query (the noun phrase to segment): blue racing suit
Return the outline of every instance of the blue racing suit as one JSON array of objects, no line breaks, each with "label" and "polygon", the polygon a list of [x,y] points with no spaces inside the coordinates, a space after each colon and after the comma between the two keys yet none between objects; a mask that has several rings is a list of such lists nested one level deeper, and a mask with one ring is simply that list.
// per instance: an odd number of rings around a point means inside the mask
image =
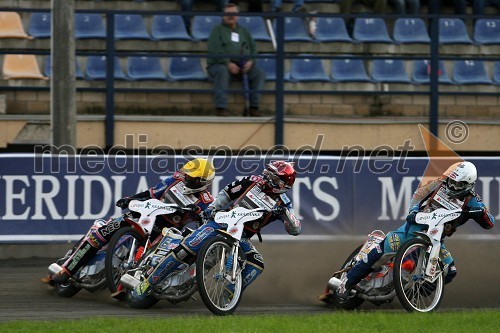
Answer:
[{"label": "blue racing suit", "polygon": [[[271,195],[264,193],[262,189],[264,182],[262,176],[250,176],[233,182],[220,191],[215,201],[207,209],[216,211],[226,207],[243,207],[248,209],[261,208],[269,208],[269,213],[265,214],[259,219],[245,223],[244,230],[240,245],[246,256],[247,264],[242,272],[243,282],[243,290],[249,285],[260,275],[264,268],[264,263],[261,255],[249,240],[255,233],[259,234],[261,229],[271,222],[278,220],[283,221],[286,231],[291,235],[298,235],[301,231],[301,223],[295,218],[291,202],[285,194],[275,194]],[[155,285],[159,283],[173,272],[183,263],[192,263],[205,242],[218,234],[216,231],[227,227],[217,223],[213,219],[208,222],[200,227],[187,237],[171,252],[161,261],[157,265],[150,275],[132,291],[132,297],[139,299],[144,298]]]},{"label": "blue racing suit", "polygon": [[[372,266],[386,253],[395,253],[403,243],[415,236],[413,232],[425,230],[428,225],[416,224],[414,217],[417,212],[431,212],[438,208],[456,209],[461,208],[465,211],[481,211],[478,213],[463,214],[452,222],[453,228],[447,232],[445,232],[443,237],[452,235],[458,226],[462,225],[470,219],[472,219],[485,229],[489,229],[493,227],[495,223],[494,217],[489,212],[479,196],[472,191],[461,199],[449,199],[444,192],[444,181],[440,178],[424,185],[418,189],[413,195],[410,212],[407,218],[407,222],[397,229],[388,233],[380,245],[371,250],[368,254],[366,261],[359,261],[347,274],[347,280],[345,283],[345,289],[351,289],[356,285],[373,270]],[[441,259],[445,265],[453,266],[454,262],[451,255],[442,242],[441,249]],[[456,276],[456,269],[452,267],[445,278],[445,282],[448,283]]]}]

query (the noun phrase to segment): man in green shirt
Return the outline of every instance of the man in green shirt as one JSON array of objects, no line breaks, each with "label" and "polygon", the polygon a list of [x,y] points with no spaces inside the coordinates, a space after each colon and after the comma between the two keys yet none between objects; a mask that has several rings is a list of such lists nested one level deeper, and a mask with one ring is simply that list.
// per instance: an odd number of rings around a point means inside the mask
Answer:
[{"label": "man in green shirt", "polygon": [[[229,3],[224,10],[225,16],[223,16],[222,23],[214,27],[211,32],[208,41],[208,53],[215,55],[227,55],[227,57],[215,58],[207,58],[207,71],[214,84],[215,93],[214,100],[217,116],[228,116],[227,105],[227,97],[226,92],[229,88],[231,78],[236,77],[241,79],[243,75],[247,75],[248,79],[250,92],[249,96],[250,116],[260,116],[259,105],[261,94],[254,91],[263,89],[266,77],[265,72],[256,66],[254,57],[257,53],[256,48],[256,44],[249,31],[237,23],[238,16],[231,15],[238,12],[238,8],[234,3]],[[248,56],[242,59],[241,55]],[[236,56],[231,59],[231,55]]]}]

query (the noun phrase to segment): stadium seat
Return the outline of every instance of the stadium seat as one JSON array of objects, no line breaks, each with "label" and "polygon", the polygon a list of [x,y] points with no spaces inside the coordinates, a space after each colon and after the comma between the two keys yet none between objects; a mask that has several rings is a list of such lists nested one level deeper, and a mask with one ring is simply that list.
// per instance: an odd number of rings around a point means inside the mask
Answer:
[{"label": "stadium seat", "polygon": [[364,64],[363,60],[359,59],[333,59],[331,65],[331,78],[333,82],[369,82],[371,81],[367,74]]},{"label": "stadium seat", "polygon": [[[266,73],[266,81],[275,81],[276,79],[276,60],[273,55],[269,54],[270,58],[257,58],[256,61],[256,65]],[[266,54],[261,54],[264,55]]]},{"label": "stadium seat", "polygon": [[305,58],[303,59],[292,59],[291,64],[291,68],[288,77],[291,81],[297,82],[324,81],[331,81],[326,73],[322,63],[322,59],[311,59]]},{"label": "stadium seat", "polygon": [[493,81],[496,85],[500,85],[500,61],[496,61],[494,64],[493,79]]},{"label": "stadium seat", "polygon": [[271,41],[271,37],[269,35],[263,18],[258,16],[240,16],[237,23],[246,28],[251,34],[256,41],[267,41],[267,42]]},{"label": "stadium seat", "polygon": [[439,21],[439,44],[471,44],[472,42],[468,34],[466,26],[462,19],[454,18],[440,18]]},{"label": "stadium seat", "polygon": [[491,19],[478,19],[475,24],[474,33],[474,41],[480,44],[500,44],[500,19]]},{"label": "stadium seat", "polygon": [[[306,30],[303,19],[299,17],[284,17],[284,33],[285,31],[284,38],[285,42],[311,42],[313,41],[309,35]],[[274,25],[275,36],[276,34],[276,19]]]},{"label": "stadium seat", "polygon": [[[106,79],[106,56],[89,56],[87,59],[87,63],[86,67],[85,76],[88,80],[102,80]],[[115,56],[114,65],[114,79],[121,80],[126,80],[126,77],[120,66],[119,58]]]},{"label": "stadium seat", "polygon": [[372,78],[375,82],[394,83],[411,83],[406,72],[403,60],[399,60],[387,59],[383,60],[379,59],[375,59],[372,63]]},{"label": "stadium seat", "polygon": [[[429,60],[415,60],[413,63],[412,82],[419,84],[430,84],[430,71],[431,69]],[[439,78],[439,83],[445,83],[449,84],[452,83],[451,80],[446,71],[443,61],[440,61],[439,64],[438,74]]]},{"label": "stadium seat", "polygon": [[[44,75],[49,78],[52,76],[51,56],[47,56],[45,59],[44,70]],[[84,76],[82,71],[81,70],[77,59],[75,59],[75,75],[76,79],[84,79]]]},{"label": "stadium seat", "polygon": [[396,42],[401,43],[430,43],[430,39],[425,23],[422,19],[418,18],[399,18],[395,21],[393,37]]},{"label": "stadium seat", "polygon": [[77,13],[75,15],[75,39],[102,39],[106,38],[106,31],[103,18],[101,14]]},{"label": "stadium seat", "polygon": [[316,27],[315,40],[322,42],[353,42],[352,38],[348,34],[344,19],[340,18],[318,17],[316,20]]},{"label": "stadium seat", "polygon": [[132,80],[166,80],[167,77],[162,68],[159,57],[140,56],[128,57],[128,71],[127,69],[128,77]]},{"label": "stadium seat", "polygon": [[20,15],[15,12],[0,12],[0,38],[23,38],[27,39],[30,38],[26,33],[23,26]]},{"label": "stadium seat", "polygon": [[194,57],[172,57],[169,62],[168,73],[168,79],[172,81],[205,81],[209,78],[203,70],[201,63],[200,58]]},{"label": "stadium seat", "polygon": [[35,12],[30,15],[28,31],[29,35],[35,38],[51,38],[51,12]]},{"label": "stadium seat", "polygon": [[221,22],[221,16],[194,16],[192,21],[191,32],[192,37],[196,40],[201,41],[207,40],[213,27]]},{"label": "stadium seat", "polygon": [[386,25],[384,20],[380,18],[356,18],[354,24],[353,35],[354,39],[360,42],[375,43],[391,43],[393,42],[389,36]]},{"label": "stadium seat", "polygon": [[164,40],[184,40],[189,41],[192,39],[189,35],[186,29],[182,16],[176,15],[154,15],[152,22],[152,39],[157,41]]},{"label": "stadium seat", "polygon": [[35,55],[21,54],[5,54],[2,69],[4,79],[40,79],[47,80],[47,77],[43,76],[40,71],[37,60]]},{"label": "stadium seat", "polygon": [[118,40],[134,39],[135,40],[150,40],[151,38],[147,31],[143,16],[138,14],[115,14],[115,39]]},{"label": "stadium seat", "polygon": [[454,60],[453,77],[454,83],[461,84],[492,84],[492,80],[488,77],[484,63],[482,60]]}]

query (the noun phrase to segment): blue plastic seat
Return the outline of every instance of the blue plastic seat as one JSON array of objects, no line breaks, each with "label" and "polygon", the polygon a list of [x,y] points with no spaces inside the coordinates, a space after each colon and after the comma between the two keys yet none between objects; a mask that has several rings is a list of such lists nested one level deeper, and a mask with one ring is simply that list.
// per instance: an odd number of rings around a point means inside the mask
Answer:
[{"label": "blue plastic seat", "polygon": [[189,40],[193,39],[189,35],[186,29],[182,16],[176,15],[154,15],[152,22],[152,39],[157,41],[162,40]]},{"label": "blue plastic seat", "polygon": [[[412,80],[414,83],[421,84],[430,84],[430,71],[431,69],[429,60],[415,60],[413,63]],[[447,73],[443,61],[439,61],[438,75],[439,77],[439,83],[443,83],[450,84],[452,83],[450,78]]]},{"label": "blue plastic seat", "polygon": [[352,38],[348,34],[344,19],[335,17],[318,17],[316,20],[316,27],[315,40],[322,42],[353,42]]},{"label": "blue plastic seat", "polygon": [[238,24],[247,29],[251,34],[255,41],[272,41],[269,35],[263,18],[259,16],[240,16],[238,20]]},{"label": "blue plastic seat", "polygon": [[367,73],[363,60],[359,59],[333,59],[331,65],[331,77],[332,81],[337,82],[369,82],[371,81]]},{"label": "blue plastic seat", "polygon": [[[106,56],[89,56],[87,59],[87,63],[86,67],[85,76],[88,80],[102,80],[106,79]],[[126,76],[122,70],[120,66],[119,58],[115,56],[114,63],[114,79],[121,80],[126,80]]]},{"label": "blue plastic seat", "polygon": [[292,59],[291,64],[290,72],[288,77],[291,81],[300,82],[321,81],[326,82],[330,80],[323,66],[321,59],[311,59],[305,58],[303,59]]},{"label": "blue plastic seat", "polygon": [[201,63],[200,58],[196,57],[171,57],[168,68],[168,79],[174,81],[204,81],[208,80],[208,76],[203,70]]},{"label": "blue plastic seat", "polygon": [[[298,17],[284,17],[284,38],[285,42],[311,42],[313,41],[306,31],[303,18]],[[274,31],[276,36],[276,19],[274,22]]]},{"label": "blue plastic seat", "polygon": [[354,39],[361,42],[374,43],[391,43],[393,42],[389,36],[386,25],[384,20],[380,18],[356,18],[354,24],[353,35]]},{"label": "blue plastic seat", "polygon": [[166,80],[167,77],[162,68],[159,57],[139,56],[133,56],[128,58],[128,62],[127,69],[128,78],[132,80]]},{"label": "blue plastic seat", "polygon": [[77,13],[75,15],[75,38],[78,39],[102,39],[106,38],[106,31],[103,18],[101,14]]},{"label": "blue plastic seat", "polygon": [[194,16],[192,21],[191,32],[192,37],[196,40],[203,41],[208,39],[213,27],[221,22],[221,16]]},{"label": "blue plastic seat", "polygon": [[28,34],[35,38],[51,38],[51,12],[35,12],[30,15],[29,23]]},{"label": "blue plastic seat", "polygon": [[[45,59],[44,70],[44,74],[45,76],[50,78],[52,74],[51,57],[52,56],[47,56]],[[75,59],[75,75],[76,79],[84,79],[84,77],[83,72],[82,72],[77,59]]]},{"label": "blue plastic seat", "polygon": [[[256,65],[266,73],[266,81],[275,81],[276,79],[276,60],[273,55],[268,55],[271,57],[269,58],[257,58],[256,61]],[[267,54],[263,54],[261,55],[265,55]]]},{"label": "blue plastic seat", "polygon": [[500,19],[491,19],[478,19],[475,24],[474,33],[474,39],[476,43],[483,44],[500,44]]},{"label": "blue plastic seat", "polygon": [[387,59],[383,60],[381,59],[377,59],[372,61],[372,78],[375,82],[394,83],[411,83],[406,72],[403,60],[399,60]]},{"label": "blue plastic seat", "polygon": [[462,84],[492,84],[492,80],[488,76],[483,60],[457,60],[454,62],[453,75],[453,79],[455,83]]},{"label": "blue plastic seat", "polygon": [[440,18],[439,21],[439,44],[471,44],[472,42],[468,34],[466,26],[463,20],[456,18]]},{"label": "blue plastic seat", "polygon": [[500,61],[496,61],[494,64],[493,78],[493,82],[498,85],[500,85]]},{"label": "blue plastic seat", "polygon": [[395,41],[399,43],[430,43],[430,39],[425,23],[422,19],[418,18],[400,18],[395,20],[394,31],[393,36]]},{"label": "blue plastic seat", "polygon": [[115,39],[118,40],[130,39],[139,40],[150,40],[151,38],[148,32],[142,15],[134,14],[115,14]]}]

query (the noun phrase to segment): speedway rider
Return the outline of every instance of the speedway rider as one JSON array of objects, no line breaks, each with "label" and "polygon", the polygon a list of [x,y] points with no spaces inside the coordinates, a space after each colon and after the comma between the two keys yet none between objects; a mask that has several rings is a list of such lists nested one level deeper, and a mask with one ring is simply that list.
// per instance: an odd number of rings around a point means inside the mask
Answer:
[{"label": "speedway rider", "polygon": [[295,236],[301,234],[301,223],[294,215],[290,199],[284,193],[291,188],[294,183],[296,174],[292,163],[283,161],[276,161],[267,165],[261,175],[252,175],[233,182],[220,191],[216,199],[203,214],[207,217],[208,222],[196,230],[181,242],[179,246],[175,249],[158,264],[148,278],[133,289],[131,296],[138,301],[146,297],[153,287],[159,283],[172,272],[176,270],[181,264],[193,262],[197,254],[205,242],[217,234],[216,230],[228,227],[216,223],[213,219],[217,211],[227,207],[231,209],[237,207],[243,207],[248,209],[265,208],[269,210],[259,220],[255,220],[245,223],[243,234],[240,244],[246,256],[247,264],[242,272],[243,290],[247,287],[260,275],[264,268],[264,264],[261,255],[249,240],[254,234],[260,235],[260,230],[265,226],[278,219],[284,223],[285,229],[289,234]]},{"label": "speedway rider", "polygon": [[[207,188],[212,182],[215,176],[215,169],[211,162],[203,158],[196,158],[186,163],[179,171],[168,177],[154,187],[138,194],[120,199],[116,202],[116,206],[126,210],[131,200],[146,200],[154,198],[167,203],[171,203],[183,207],[193,206],[193,212],[185,211],[180,211],[165,215],[157,216],[154,228],[150,238],[155,239],[164,227],[175,227],[180,230],[188,223],[201,220],[199,214],[213,202],[213,198]],[[121,217],[111,218],[107,221],[100,219],[95,221],[88,232],[77,244],[73,249],[69,257],[64,258],[61,271],[48,278],[41,279],[44,282],[52,284],[52,282],[63,284],[95,255],[102,247],[108,243],[113,235],[118,229],[130,225]]]},{"label": "speedway rider", "polygon": [[[347,299],[352,294],[351,290],[364,278],[373,271],[372,266],[381,258],[384,253],[396,252],[403,243],[414,236],[414,231],[422,231],[427,225],[416,224],[415,220],[417,212],[431,212],[438,208],[455,209],[461,209],[465,212],[451,223],[449,230],[445,230],[443,236],[451,236],[457,228],[472,219],[485,229],[491,229],[496,222],[481,199],[473,190],[477,177],[477,170],[472,162],[460,162],[454,164],[440,177],[420,186],[413,195],[408,216],[406,218],[406,223],[396,230],[388,233],[382,243],[367,254],[367,261],[359,261],[348,273],[337,290],[337,295],[342,299]],[[445,284],[450,283],[457,273],[452,256],[442,242],[441,251],[441,258],[444,264],[448,266],[448,271],[445,277]]]}]

